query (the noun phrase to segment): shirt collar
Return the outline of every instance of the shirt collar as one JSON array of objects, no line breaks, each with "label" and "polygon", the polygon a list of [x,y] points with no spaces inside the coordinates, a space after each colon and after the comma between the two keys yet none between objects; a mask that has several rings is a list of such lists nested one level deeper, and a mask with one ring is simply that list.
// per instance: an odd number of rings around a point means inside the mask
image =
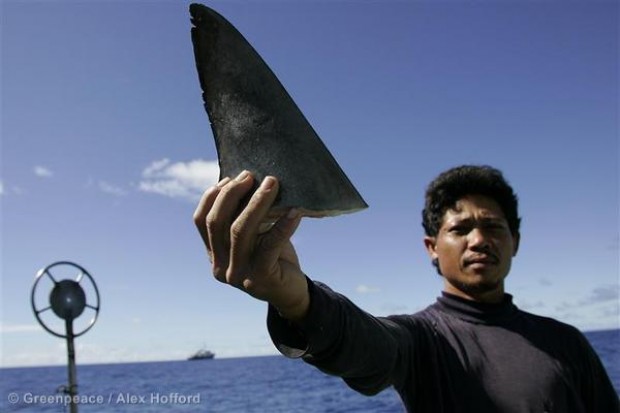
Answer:
[{"label": "shirt collar", "polygon": [[442,296],[438,297],[436,303],[432,306],[441,311],[450,314],[468,322],[480,324],[499,324],[510,320],[518,313],[518,308],[514,305],[510,294],[505,294],[502,302],[497,304],[483,303],[465,299],[449,293],[442,292]]}]

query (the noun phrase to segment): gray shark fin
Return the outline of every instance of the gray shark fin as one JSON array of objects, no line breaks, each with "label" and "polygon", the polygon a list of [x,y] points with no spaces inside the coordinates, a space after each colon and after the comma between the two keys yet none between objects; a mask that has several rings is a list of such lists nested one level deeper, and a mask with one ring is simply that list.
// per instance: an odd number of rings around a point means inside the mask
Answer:
[{"label": "gray shark fin", "polygon": [[267,174],[277,177],[280,182],[280,191],[274,207],[283,210],[294,207],[299,209],[305,216],[328,216],[357,211],[368,207],[364,201],[273,72],[237,29],[218,13],[207,7],[199,4],[191,4],[190,9],[191,20],[194,26],[191,30],[195,59],[204,101],[214,136],[220,169],[220,177],[233,177],[245,169],[253,173],[259,183]]}]

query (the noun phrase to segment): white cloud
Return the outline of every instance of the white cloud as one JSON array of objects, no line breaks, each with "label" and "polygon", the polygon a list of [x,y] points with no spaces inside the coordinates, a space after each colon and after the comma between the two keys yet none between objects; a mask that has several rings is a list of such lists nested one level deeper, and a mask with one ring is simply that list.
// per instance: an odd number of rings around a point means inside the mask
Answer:
[{"label": "white cloud", "polygon": [[547,307],[546,303],[542,300],[532,301],[526,299],[524,300],[518,300],[518,305],[522,310],[531,311],[543,309]]},{"label": "white cloud", "polygon": [[[417,311],[412,311],[407,305],[395,303],[386,303],[382,305],[381,304],[380,310],[381,308],[381,314],[398,314],[413,313]],[[418,309],[421,310],[422,308]]]},{"label": "white cloud", "polygon": [[380,291],[381,290],[375,287],[371,287],[366,285],[361,284],[363,285],[358,285],[356,288],[356,292],[360,294],[363,294],[376,293]]},{"label": "white cloud", "polygon": [[540,278],[538,281],[541,286],[552,286],[553,284],[549,279],[545,278]]},{"label": "white cloud", "polygon": [[168,165],[170,164],[170,160],[166,158],[163,159],[158,161],[156,161],[152,162],[148,167],[144,169],[142,175],[148,177],[158,173],[161,169],[163,169]]},{"label": "white cloud", "polygon": [[556,309],[559,311],[565,311],[586,306],[595,305],[605,303],[613,303],[617,305],[620,298],[620,285],[616,284],[609,284],[596,287],[591,290],[588,295],[578,300],[571,302],[563,301],[556,305]]},{"label": "white cloud", "polygon": [[620,285],[616,284],[611,284],[603,286],[593,289],[586,302],[587,304],[592,303],[609,302],[607,301],[617,302],[620,297]]},{"label": "white cloud", "polygon": [[589,295],[577,303],[577,306],[582,307],[580,306],[596,304],[607,302],[612,302],[617,303],[620,296],[620,285],[616,284],[610,284],[606,285],[602,285],[592,289]]},{"label": "white cloud", "polygon": [[120,187],[111,184],[105,181],[99,181],[98,185],[100,190],[105,193],[106,193],[117,196],[123,196],[127,194],[125,190]]},{"label": "white cloud", "polygon": [[43,178],[47,178],[53,176],[53,172],[50,170],[42,166],[35,166],[33,170],[35,174],[36,175]]},{"label": "white cloud", "polygon": [[153,162],[142,171],[142,179],[139,185],[139,190],[146,192],[150,192],[174,198],[186,199],[193,202],[199,199],[202,194],[208,187],[213,185],[217,182],[219,175],[219,169],[217,161],[194,160],[187,162],[181,162],[171,163],[169,159],[164,159]]},{"label": "white cloud", "polygon": [[4,334],[13,333],[23,333],[38,332],[42,331],[42,327],[38,324],[14,324],[12,325],[0,324],[0,333]]},{"label": "white cloud", "polygon": [[592,330],[604,328],[617,328],[620,312],[620,287],[616,284],[609,284],[607,285],[602,285],[592,288],[587,295],[573,301],[563,301],[554,306],[554,310],[555,314],[550,314],[561,320],[574,325],[583,330]]},{"label": "white cloud", "polygon": [[22,195],[26,192],[24,190],[17,186],[6,186],[5,187],[4,182],[0,181],[0,196],[21,195]]}]

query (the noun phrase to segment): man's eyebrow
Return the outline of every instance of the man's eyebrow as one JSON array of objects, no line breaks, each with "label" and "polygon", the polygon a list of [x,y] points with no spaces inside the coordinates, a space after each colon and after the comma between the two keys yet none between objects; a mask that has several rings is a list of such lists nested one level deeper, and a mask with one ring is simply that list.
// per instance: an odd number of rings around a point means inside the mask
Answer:
[{"label": "man's eyebrow", "polygon": [[463,218],[456,216],[449,219],[445,222],[448,225],[452,225],[469,224],[475,221],[470,217],[465,217]]},{"label": "man's eyebrow", "polygon": [[479,219],[481,222],[488,223],[504,223],[508,221],[503,217],[499,216],[498,216],[484,216]]},{"label": "man's eyebrow", "polygon": [[447,225],[470,225],[479,222],[486,224],[493,223],[504,224],[507,222],[506,219],[500,216],[483,216],[479,218],[465,217],[461,217],[456,216],[451,218],[444,223]]}]

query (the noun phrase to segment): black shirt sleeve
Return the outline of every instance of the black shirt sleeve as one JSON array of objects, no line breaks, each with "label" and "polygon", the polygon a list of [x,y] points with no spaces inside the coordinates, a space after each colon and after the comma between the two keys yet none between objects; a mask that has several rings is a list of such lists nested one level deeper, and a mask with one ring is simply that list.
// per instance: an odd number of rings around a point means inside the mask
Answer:
[{"label": "black shirt sleeve", "polygon": [[584,401],[586,411],[599,412],[620,412],[620,406],[619,400],[611,381],[600,359],[586,338],[582,333],[575,331],[575,336],[577,337],[580,349],[579,354],[583,355],[581,358],[579,368],[581,375],[580,379],[582,400]]},{"label": "black shirt sleeve", "polygon": [[301,358],[326,373],[342,377],[350,387],[366,395],[375,394],[391,385],[399,383],[408,372],[410,363],[402,359],[408,357],[405,351],[411,347],[405,343],[409,336],[401,326],[388,318],[374,317],[356,306],[345,297],[333,291],[323,284],[309,280],[310,307],[307,315],[301,323],[292,323],[280,317],[275,308],[270,306],[268,312],[268,328],[273,342],[280,352],[289,357]]}]

